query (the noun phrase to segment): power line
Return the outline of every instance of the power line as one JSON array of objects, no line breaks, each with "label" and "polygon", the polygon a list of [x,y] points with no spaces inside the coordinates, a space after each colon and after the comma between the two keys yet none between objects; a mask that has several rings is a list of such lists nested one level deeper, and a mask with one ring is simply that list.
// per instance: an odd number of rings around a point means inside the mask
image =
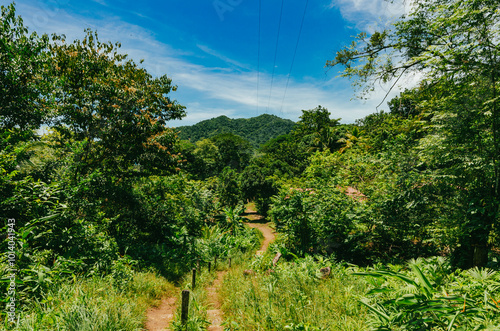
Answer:
[{"label": "power line", "polygon": [[283,97],[282,102],[280,109],[280,115],[282,115],[282,110],[287,90],[289,83],[290,77],[293,67],[298,47],[301,34],[308,4],[309,0],[306,0],[306,3],[303,14],[300,27],[296,45],[295,47],[294,54],[292,60],[291,66],[289,71],[287,80],[285,90]]},{"label": "power line", "polygon": [[268,103],[266,110],[266,113],[269,107],[272,94],[272,91],[274,78],[276,63],[278,47],[280,32],[282,17],[284,0],[282,0],[281,5],[279,21],[277,36],[275,50],[273,66],[271,83],[270,88]]},{"label": "power line", "polygon": [[259,9],[258,28],[258,50],[257,55],[258,59],[257,68],[257,99],[256,101],[257,105],[256,116],[260,115],[259,114],[259,90],[260,70],[260,56],[261,36],[261,0],[259,0]]}]

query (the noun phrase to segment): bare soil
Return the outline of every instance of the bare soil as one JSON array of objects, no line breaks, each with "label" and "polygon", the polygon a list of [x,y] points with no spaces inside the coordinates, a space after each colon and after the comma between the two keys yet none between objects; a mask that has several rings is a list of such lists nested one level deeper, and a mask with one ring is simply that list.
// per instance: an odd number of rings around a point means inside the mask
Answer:
[{"label": "bare soil", "polygon": [[221,271],[217,273],[217,277],[213,282],[211,287],[207,288],[207,294],[211,309],[207,310],[207,316],[211,324],[208,328],[209,331],[222,331],[225,329],[220,325],[223,321],[223,314],[221,310],[221,302],[218,294],[218,290],[220,289],[226,271]]},{"label": "bare soil", "polygon": [[170,330],[168,327],[173,319],[176,307],[177,297],[166,297],[162,299],[161,304],[157,307],[149,308],[147,312],[146,330],[151,331],[157,331]]}]

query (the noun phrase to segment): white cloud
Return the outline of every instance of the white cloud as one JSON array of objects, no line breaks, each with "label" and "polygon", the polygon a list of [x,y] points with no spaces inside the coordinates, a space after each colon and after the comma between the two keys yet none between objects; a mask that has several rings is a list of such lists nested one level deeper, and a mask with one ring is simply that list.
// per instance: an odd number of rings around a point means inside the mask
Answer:
[{"label": "white cloud", "polygon": [[[26,4],[18,6],[18,13],[22,15],[26,24],[40,32],[66,33],[68,40],[83,38],[83,29],[89,27],[98,31],[100,40],[121,41],[122,51],[135,60],[144,59],[144,67],[154,75],[167,74],[180,89],[171,96],[187,107],[187,117],[181,121],[174,121],[168,124],[175,126],[193,124],[199,121],[222,115],[235,118],[256,116],[266,112],[298,121],[302,109],[311,109],[319,105],[328,108],[334,118],[342,118],[343,122],[351,122],[374,111],[376,105],[383,99],[375,97],[370,101],[350,100],[354,94],[348,82],[343,79],[334,83],[327,81],[314,81],[310,79],[299,81],[291,78],[284,98],[287,76],[274,75],[272,95],[269,99],[271,75],[260,72],[259,91],[257,96],[257,72],[246,65],[202,44],[192,45],[193,49],[199,49],[204,53],[196,53],[192,51],[180,50],[159,41],[154,33],[142,27],[125,22],[117,17],[108,17],[103,20],[71,15],[60,8],[42,12],[48,18],[43,25],[30,24],[35,22],[33,13],[40,12],[38,7]],[[226,63],[226,67],[209,67],[203,64],[204,58],[199,55],[208,54],[216,57]],[[349,1],[354,2],[357,8],[361,8],[363,0],[334,0],[344,5]]]},{"label": "white cloud", "polygon": [[335,8],[339,9],[342,15],[345,20],[353,23],[357,29],[368,32],[372,32],[378,29],[387,27],[389,25],[396,19],[402,15],[408,13],[413,0],[397,0],[393,1],[381,0],[332,0],[328,6],[330,9]]}]

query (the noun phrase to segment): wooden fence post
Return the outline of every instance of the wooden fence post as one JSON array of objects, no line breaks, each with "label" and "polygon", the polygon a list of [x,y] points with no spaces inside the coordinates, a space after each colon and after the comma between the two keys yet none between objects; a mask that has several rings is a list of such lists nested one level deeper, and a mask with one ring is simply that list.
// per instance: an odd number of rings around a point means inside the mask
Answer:
[{"label": "wooden fence post", "polygon": [[185,325],[186,324],[188,319],[189,301],[189,290],[183,290],[182,293],[182,298],[181,317],[181,321],[182,325]]},{"label": "wooden fence post", "polygon": [[194,291],[196,284],[196,268],[193,268],[192,271],[192,288]]},{"label": "wooden fence post", "polygon": [[229,259],[229,268],[231,268],[231,256]]},{"label": "wooden fence post", "polygon": [[212,271],[211,270],[211,263],[209,260],[208,265],[208,272]]}]

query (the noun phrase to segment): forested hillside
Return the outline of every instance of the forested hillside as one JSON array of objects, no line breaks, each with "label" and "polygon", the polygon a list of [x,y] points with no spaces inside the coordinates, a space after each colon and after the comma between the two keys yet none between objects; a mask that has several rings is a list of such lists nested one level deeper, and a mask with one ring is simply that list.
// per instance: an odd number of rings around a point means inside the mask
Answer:
[{"label": "forested hillside", "polygon": [[[387,103],[388,111],[375,111],[351,124],[342,124],[322,105],[304,109],[297,123],[266,115],[241,121],[221,117],[182,129],[180,138],[167,121],[182,118],[188,110],[173,98],[177,87],[167,75],[156,77],[120,51],[120,44],[100,41],[97,33],[87,29],[82,40],[67,41],[63,36],[30,34],[12,4],[2,8],[0,30],[0,210],[2,216],[1,275],[2,328],[16,330],[144,330],[147,307],[160,305],[161,299],[178,297],[181,290],[192,290],[189,320],[180,320],[178,303],[172,330],[205,330],[211,323],[207,314],[215,306],[206,299],[208,288],[222,287],[217,296],[221,317],[230,330],[500,330],[500,78],[500,12],[497,0],[416,0],[409,13],[386,30],[357,36],[351,45],[339,51],[327,67],[338,67],[368,93],[381,81],[393,86],[408,73],[421,78],[417,86],[405,89]],[[264,255],[254,255],[262,236],[244,223],[252,220],[273,228],[277,238]],[[259,215],[243,219],[245,209],[254,208]],[[199,283],[190,275],[198,267]]]},{"label": "forested hillside", "polygon": [[293,128],[295,124],[292,120],[282,119],[274,115],[263,114],[256,117],[245,119],[241,118],[237,119],[231,119],[225,116],[220,116],[209,120],[205,120],[191,126],[181,126],[176,128],[179,132],[179,138],[185,140],[190,140],[192,143],[224,133],[230,133],[238,135],[251,142],[252,146],[256,148],[273,138],[283,134],[288,134]]}]

